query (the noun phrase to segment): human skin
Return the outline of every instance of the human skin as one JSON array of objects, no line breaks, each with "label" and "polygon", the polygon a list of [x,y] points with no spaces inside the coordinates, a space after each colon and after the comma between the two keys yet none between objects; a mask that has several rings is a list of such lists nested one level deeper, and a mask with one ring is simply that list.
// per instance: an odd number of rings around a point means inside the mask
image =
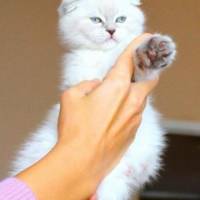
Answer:
[{"label": "human skin", "polygon": [[144,82],[131,83],[131,79],[134,72],[133,50],[144,40],[151,34],[144,34],[133,41],[119,58],[115,65],[104,80],[85,81],[74,87],[65,91],[61,97],[61,106],[60,115],[58,121],[58,141],[54,148],[42,159],[34,165],[16,176],[18,178],[26,183],[33,191],[39,200],[88,200],[96,190],[101,180],[116,166],[127,149],[134,139],[136,131],[140,124],[143,110],[145,105],[147,96],[149,95],[157,84],[158,79]]}]

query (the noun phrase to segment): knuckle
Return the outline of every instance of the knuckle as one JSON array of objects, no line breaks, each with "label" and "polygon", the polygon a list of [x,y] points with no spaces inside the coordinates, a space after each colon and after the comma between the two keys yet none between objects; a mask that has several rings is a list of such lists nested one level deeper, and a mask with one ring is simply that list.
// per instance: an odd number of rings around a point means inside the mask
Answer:
[{"label": "knuckle", "polygon": [[61,96],[61,100],[65,100],[64,101],[67,99],[71,98],[73,96],[74,90],[72,89],[68,89],[64,91]]},{"label": "knuckle", "polygon": [[65,100],[63,99],[67,98],[69,91],[70,90],[65,90],[61,95],[61,100]]}]

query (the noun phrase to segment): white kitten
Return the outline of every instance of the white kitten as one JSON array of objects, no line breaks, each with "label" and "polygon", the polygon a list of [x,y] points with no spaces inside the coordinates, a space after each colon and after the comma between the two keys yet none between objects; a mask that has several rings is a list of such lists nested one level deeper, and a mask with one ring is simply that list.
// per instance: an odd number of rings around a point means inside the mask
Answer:
[{"label": "white kitten", "polygon": [[[103,79],[115,62],[117,58],[128,44],[132,40],[143,32],[144,16],[142,12],[138,7],[140,0],[63,0],[59,10],[60,19],[59,26],[63,43],[67,46],[70,51],[65,55],[64,60],[63,83],[62,88],[70,87],[84,80]],[[101,183],[97,192],[97,196],[98,200],[127,200],[132,196],[147,182],[155,176],[160,166],[160,156],[165,145],[164,132],[160,126],[159,120],[159,116],[151,105],[149,99],[143,115],[142,122],[135,139],[119,164]],[[158,75],[166,65],[170,65],[175,56],[175,45],[169,37],[155,34],[134,50],[136,52],[135,57],[135,61],[137,65],[135,79],[137,81],[150,79]],[[49,151],[55,144],[57,140],[57,119],[59,111],[59,105],[56,105],[51,111],[41,128],[39,128],[22,148],[18,155],[13,167],[13,174],[20,172],[40,159],[49,152]]]}]

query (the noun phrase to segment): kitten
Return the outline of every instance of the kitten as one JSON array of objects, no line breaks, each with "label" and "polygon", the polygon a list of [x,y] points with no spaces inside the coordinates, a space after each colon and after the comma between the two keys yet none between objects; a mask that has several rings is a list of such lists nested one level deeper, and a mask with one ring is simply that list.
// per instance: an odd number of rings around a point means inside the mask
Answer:
[{"label": "kitten", "polygon": [[[142,33],[143,33],[145,17],[139,7],[140,0],[64,0],[59,8],[59,14],[60,18],[59,23],[60,34],[63,42],[70,51],[65,55],[63,65],[63,81],[62,88],[70,87],[84,80],[103,79],[115,62],[117,58],[131,41]],[[164,132],[160,125],[159,119],[159,115],[154,109],[151,104],[151,100],[149,99],[145,108],[142,122],[139,128],[135,139],[119,163],[115,168],[101,183],[96,194],[98,200],[127,200],[134,196],[143,185],[155,177],[160,166],[162,153],[165,143]],[[174,60],[176,51],[174,42],[167,36],[156,34],[147,39],[132,52],[136,51],[134,60],[136,64],[135,80],[140,81],[154,78]],[[24,145],[18,155],[16,160],[13,165],[13,174],[18,173],[39,160],[54,146],[57,140],[57,121],[59,110],[59,104],[53,107],[44,123]]]}]

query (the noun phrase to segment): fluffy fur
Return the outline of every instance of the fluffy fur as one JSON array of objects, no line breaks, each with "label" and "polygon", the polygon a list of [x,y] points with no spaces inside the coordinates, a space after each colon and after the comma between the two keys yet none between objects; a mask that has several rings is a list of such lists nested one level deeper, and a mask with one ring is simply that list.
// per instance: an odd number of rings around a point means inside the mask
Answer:
[{"label": "fluffy fur", "polygon": [[[70,87],[84,80],[99,79],[103,79],[115,62],[117,58],[128,44],[132,40],[143,32],[144,24],[144,16],[142,12],[139,8],[140,0],[64,0],[59,8],[59,14],[60,18],[59,23],[60,35],[64,45],[66,45],[70,51],[64,56],[63,69],[63,77],[62,88]],[[142,122],[139,128],[135,139],[120,162],[112,172],[103,180],[98,189],[97,196],[97,200],[126,200],[135,195],[142,186],[152,178],[155,177],[160,165],[162,151],[165,145],[164,132],[160,126],[159,115],[152,106],[149,98],[144,112]],[[135,81],[150,79],[156,76],[167,66],[171,63],[175,55],[175,45],[169,37],[155,34],[138,47],[133,50],[135,56],[134,59],[136,63],[136,70]],[[40,159],[49,152],[49,151],[55,144],[57,140],[57,119],[59,111],[59,104],[53,107],[44,123],[31,137],[23,146],[19,152],[15,161],[12,167],[13,174],[20,172]]]}]

